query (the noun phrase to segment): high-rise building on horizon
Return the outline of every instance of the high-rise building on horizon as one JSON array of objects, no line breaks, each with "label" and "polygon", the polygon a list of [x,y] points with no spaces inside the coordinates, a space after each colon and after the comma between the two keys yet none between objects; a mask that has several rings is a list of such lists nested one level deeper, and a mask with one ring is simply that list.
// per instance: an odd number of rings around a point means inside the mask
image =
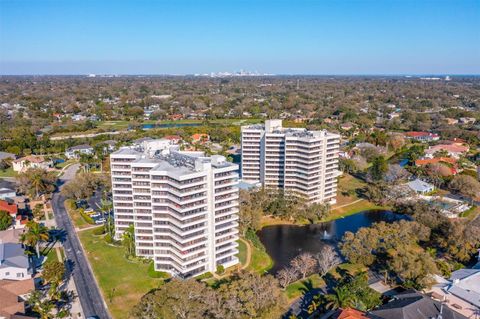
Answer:
[{"label": "high-rise building on horizon", "polygon": [[242,180],[249,182],[259,182],[266,188],[280,189],[286,192],[297,195],[305,199],[309,203],[336,203],[337,177],[341,174],[338,170],[338,156],[340,135],[324,131],[310,131],[304,128],[283,128],[281,120],[268,120],[263,124],[241,126],[241,170]]},{"label": "high-rise building on horizon", "polygon": [[237,253],[238,227],[238,165],[226,161],[225,157],[218,155],[207,157],[200,152],[180,152],[177,147],[169,146],[166,140],[145,141],[142,147],[136,149],[124,148],[111,154],[111,171],[116,237],[120,238],[122,234],[130,225],[134,225],[136,255],[153,259],[156,271],[165,271],[177,277],[186,278],[215,271],[220,264],[226,268],[238,263]]}]

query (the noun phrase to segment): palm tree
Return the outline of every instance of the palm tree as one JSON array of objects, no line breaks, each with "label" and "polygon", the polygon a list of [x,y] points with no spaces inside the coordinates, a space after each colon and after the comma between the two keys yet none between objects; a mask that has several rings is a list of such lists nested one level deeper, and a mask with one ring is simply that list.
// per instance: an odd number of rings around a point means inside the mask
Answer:
[{"label": "palm tree", "polygon": [[32,220],[26,223],[27,231],[23,233],[20,237],[20,241],[21,243],[31,247],[35,247],[37,258],[41,257],[40,256],[40,251],[39,246],[40,242],[45,242],[49,240],[49,233],[48,228]]},{"label": "palm tree", "polygon": [[32,309],[39,314],[40,318],[41,319],[51,319],[55,318],[55,316],[52,312],[54,308],[54,303],[50,300],[46,300],[42,297],[42,293],[38,290],[31,293],[29,298],[28,300],[28,304],[31,305]]},{"label": "palm tree", "polygon": [[351,292],[345,287],[336,287],[338,288],[334,288],[334,293],[332,294],[328,294],[326,297],[327,302],[326,307],[328,309],[336,309],[341,308],[350,307],[355,303],[354,300],[355,299]]},{"label": "palm tree", "polygon": [[[113,239],[114,235],[114,229],[112,226],[111,218],[110,213],[112,211],[113,207],[113,203],[107,200],[102,199],[101,202],[101,206],[100,208],[102,212],[103,216],[106,220],[105,225],[105,230]],[[105,218],[106,213],[109,216]]]},{"label": "palm tree", "polygon": [[30,182],[33,187],[34,187],[37,199],[39,196],[40,190],[44,189],[45,187],[45,185],[43,177],[41,174],[35,171],[34,171],[32,175],[31,174]]},{"label": "palm tree", "polygon": [[123,232],[122,237],[122,243],[125,247],[126,251],[126,255],[127,257],[131,256],[135,256],[135,244],[134,227],[135,226],[131,225]]}]

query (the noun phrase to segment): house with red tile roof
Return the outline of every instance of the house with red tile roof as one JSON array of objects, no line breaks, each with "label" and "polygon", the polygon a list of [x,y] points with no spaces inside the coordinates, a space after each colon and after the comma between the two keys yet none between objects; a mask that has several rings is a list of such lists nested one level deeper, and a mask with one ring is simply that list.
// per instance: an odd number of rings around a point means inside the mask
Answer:
[{"label": "house with red tile roof", "polygon": [[364,312],[351,308],[346,308],[344,309],[339,309],[334,313],[330,316],[329,315],[328,319],[367,319],[372,318],[367,316]]},{"label": "house with red tile roof", "polygon": [[208,141],[209,141],[210,138],[208,134],[202,133],[196,133],[191,136],[193,144],[194,143],[202,143],[202,144]]},{"label": "house with red tile roof", "polygon": [[454,158],[457,159],[461,156],[465,154],[469,151],[469,147],[464,145],[454,144],[437,144],[439,145],[432,146],[428,148],[425,152],[425,157],[428,158],[434,158],[434,154],[438,152],[445,151],[449,156]]},{"label": "house with red tile roof", "polygon": [[8,212],[12,217],[15,217],[18,213],[18,207],[16,204],[12,203],[10,203],[4,200],[0,200],[0,210]]},{"label": "house with red tile roof", "polygon": [[451,174],[454,175],[458,173],[457,168],[457,161],[455,158],[445,157],[436,157],[438,158],[433,158],[419,159],[415,161],[415,166],[420,167],[425,166],[429,164],[440,164],[444,163],[449,164],[453,167],[449,167],[451,171]]},{"label": "house with red tile roof", "polygon": [[173,114],[169,116],[169,119],[174,120],[179,120],[183,119],[184,115],[182,114]]}]

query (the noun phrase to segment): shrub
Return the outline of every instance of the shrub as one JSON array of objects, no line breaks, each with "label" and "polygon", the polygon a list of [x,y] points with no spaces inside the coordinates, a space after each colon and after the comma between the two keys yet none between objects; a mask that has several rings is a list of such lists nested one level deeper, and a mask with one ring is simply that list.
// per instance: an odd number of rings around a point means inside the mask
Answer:
[{"label": "shrub", "polygon": [[104,238],[106,243],[111,244],[114,242],[114,241],[110,234],[106,234]]},{"label": "shrub", "polygon": [[213,276],[214,275],[210,272],[207,272],[205,273],[195,277],[196,280],[199,281],[206,279],[212,278]]},{"label": "shrub", "polygon": [[167,279],[171,276],[169,274],[165,272],[157,271],[154,268],[154,263],[152,262],[150,262],[150,264],[148,268],[148,276],[152,278],[158,278]]},{"label": "shrub", "polygon": [[79,209],[78,211],[84,220],[89,224],[90,224],[94,225],[95,223],[93,219],[87,214],[85,213],[83,209]]},{"label": "shrub", "polygon": [[223,274],[225,271],[225,269],[223,265],[217,265],[216,272],[218,274]]},{"label": "shrub", "polygon": [[253,229],[250,228],[246,231],[245,238],[248,240],[253,244],[253,246],[262,251],[265,252],[266,250],[264,246],[261,242],[256,233]]},{"label": "shrub", "polygon": [[92,233],[93,233],[93,235],[99,236],[105,234],[105,230],[104,227],[98,227],[100,228],[95,228]]}]

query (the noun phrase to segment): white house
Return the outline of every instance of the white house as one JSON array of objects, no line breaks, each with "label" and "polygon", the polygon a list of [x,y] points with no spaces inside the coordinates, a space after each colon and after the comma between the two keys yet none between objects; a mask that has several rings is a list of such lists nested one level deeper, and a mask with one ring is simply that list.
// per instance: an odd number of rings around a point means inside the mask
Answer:
[{"label": "white house", "polygon": [[407,183],[407,186],[414,191],[419,194],[426,194],[431,192],[435,189],[434,185],[423,181],[419,179],[416,179]]},{"label": "white house", "polygon": [[85,144],[83,145],[79,145],[68,148],[65,152],[65,156],[70,159],[74,158],[77,159],[79,158],[80,154],[93,155],[94,153],[94,149],[89,145]]},{"label": "white house", "polygon": [[19,242],[19,237],[23,230],[15,229],[5,230],[0,232],[0,280],[6,279],[13,280],[22,280],[30,278],[32,273],[28,257],[24,254],[24,249]]},{"label": "white house", "polygon": [[53,161],[51,160],[47,160],[45,157],[41,156],[37,156],[31,155],[14,160],[12,163],[13,170],[16,172],[21,172],[25,171],[30,168],[40,168],[47,169],[53,166]]}]

